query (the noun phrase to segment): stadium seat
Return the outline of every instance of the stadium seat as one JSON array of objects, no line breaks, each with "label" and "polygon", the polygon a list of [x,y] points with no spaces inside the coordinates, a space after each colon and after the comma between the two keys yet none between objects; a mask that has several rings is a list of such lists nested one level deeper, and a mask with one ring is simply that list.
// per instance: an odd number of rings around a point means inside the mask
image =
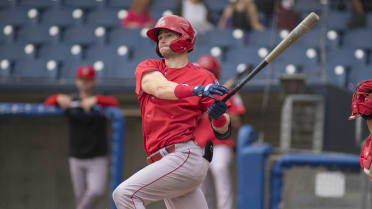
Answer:
[{"label": "stadium seat", "polygon": [[0,60],[5,59],[12,59],[10,60],[22,59],[31,56],[26,55],[25,52],[25,44],[4,44],[0,46]]},{"label": "stadium seat", "polygon": [[74,59],[66,59],[62,61],[61,62],[61,66],[59,74],[61,79],[65,79],[69,80],[77,78],[76,77],[76,72],[77,68],[83,65],[88,64],[80,60]]},{"label": "stadium seat", "polygon": [[49,27],[46,25],[26,25],[20,27],[17,33],[17,41],[21,42],[22,43],[28,43],[30,42],[39,44],[40,43],[46,43],[51,42],[55,40],[54,37],[50,36],[49,33]]},{"label": "stadium seat", "polygon": [[121,27],[121,21],[118,17],[118,11],[121,10],[116,8],[110,9],[112,8],[108,8],[104,9],[96,9],[88,12],[87,17],[87,24],[91,25],[100,26],[120,27]]},{"label": "stadium seat", "polygon": [[169,10],[174,11],[176,8],[179,2],[179,1],[160,0],[155,0],[157,1],[152,1],[152,10],[155,11],[162,11]]},{"label": "stadium seat", "polygon": [[56,0],[18,0],[18,5],[21,7],[33,8],[44,9],[54,6],[59,6],[60,1]]},{"label": "stadium seat", "polygon": [[4,24],[17,25],[26,24],[29,20],[27,16],[28,8],[21,8],[15,7],[17,8],[4,8],[0,10],[0,24]]},{"label": "stadium seat", "polygon": [[294,10],[299,12],[302,13],[309,13],[313,11],[315,12],[319,12],[321,9],[321,5],[319,0],[297,0],[295,1]]},{"label": "stadium seat", "polygon": [[[301,46],[295,44],[286,49],[285,51],[276,58],[277,61],[289,64],[302,65],[300,66],[313,63],[318,63],[319,57],[319,53],[317,49],[315,48],[308,48]],[[307,54],[308,52],[309,54],[308,50],[312,50],[312,51],[310,56],[314,56],[313,58],[309,58]]]},{"label": "stadium seat", "polygon": [[88,9],[92,9],[96,7],[104,7],[106,3],[106,1],[104,0],[99,1],[97,0],[63,0],[64,2],[64,6],[66,7],[77,8]]},{"label": "stadium seat", "polygon": [[264,31],[251,31],[247,33],[247,45],[249,46],[253,45],[254,46],[266,47],[270,47],[274,46],[281,41],[280,37],[279,36],[279,31],[275,30],[267,29]]},{"label": "stadium seat", "polygon": [[78,22],[72,17],[73,9],[71,8],[60,8],[56,9],[52,8],[54,9],[48,9],[44,11],[41,15],[41,22],[42,24],[53,25],[63,26],[72,25]]},{"label": "stadium seat", "polygon": [[[194,63],[198,62],[197,61],[201,56],[211,54],[211,51],[213,47],[216,47],[213,45],[203,45],[199,46],[196,46],[193,51],[188,54],[190,62]],[[220,60],[222,58],[221,56]]]},{"label": "stadium seat", "polygon": [[233,48],[228,50],[226,56],[226,61],[232,63],[238,64],[242,63],[246,64],[250,64],[254,66],[258,65],[263,59],[264,58],[259,57],[258,52],[258,50],[261,48],[257,46],[251,46],[249,47],[239,47]]},{"label": "stadium seat", "polygon": [[368,13],[367,14],[367,23],[369,28],[372,28],[372,13],[370,12]]},{"label": "stadium seat", "polygon": [[13,77],[24,78],[37,78],[41,79],[50,78],[57,78],[58,73],[56,72],[58,71],[53,71],[47,70],[47,61],[45,60],[22,60],[24,61],[19,61],[14,70],[14,72],[12,75]]},{"label": "stadium seat", "polygon": [[229,0],[206,0],[205,2],[210,10],[214,12],[218,12],[218,13],[222,12],[225,8],[230,2]]},{"label": "stadium seat", "polygon": [[[327,52],[326,57],[328,63],[344,65],[351,66],[357,66],[361,65],[362,66],[366,66],[367,64],[367,51],[357,48],[352,48],[344,47],[337,50],[331,50]],[[356,57],[360,55],[359,59]],[[362,53],[363,54],[358,54],[358,53]]]},{"label": "stadium seat", "polygon": [[214,29],[209,31],[202,35],[198,41],[198,44],[201,45],[206,44],[210,45],[214,45],[224,47],[229,47],[240,46],[245,43],[244,42],[243,40],[244,36],[242,39],[235,39],[233,36],[233,30],[231,29]]},{"label": "stadium seat", "polygon": [[99,45],[89,45],[86,51],[86,59],[92,60],[95,59],[101,59],[105,57],[118,57],[118,59],[125,59],[130,60],[132,57],[133,53],[132,49],[122,45],[103,45],[105,46]]},{"label": "stadium seat", "polygon": [[351,70],[350,77],[350,83],[351,83],[354,88],[358,83],[359,82],[363,80],[371,79],[372,77],[372,66],[356,66]]},{"label": "stadium seat", "polygon": [[148,45],[153,43],[151,40],[146,37],[142,37],[141,34],[141,29],[131,29],[117,28],[113,28],[109,35],[109,41],[111,44],[115,44],[119,45],[124,44],[132,47],[139,48],[143,45]]},{"label": "stadium seat", "polygon": [[76,54],[73,54],[72,52],[75,45],[71,44],[49,44],[45,45],[41,45],[39,49],[39,54],[38,54],[41,59],[47,59],[62,60],[60,61],[67,60],[75,60],[79,61],[83,59],[85,54],[85,48],[83,47],[80,48],[80,53],[76,52]]},{"label": "stadium seat", "polygon": [[132,1],[122,0],[108,0],[107,5],[109,7],[125,8],[126,9],[130,8],[131,4],[132,6]]},{"label": "stadium seat", "polygon": [[372,48],[372,41],[370,41],[372,36],[372,29],[368,28],[364,29],[362,29],[348,30],[345,34],[343,40],[343,46],[347,47],[351,47],[368,48]]},{"label": "stadium seat", "polygon": [[106,35],[105,34],[102,38],[96,37],[95,32],[97,28],[94,26],[72,26],[74,27],[69,27],[64,30],[63,35],[63,41],[67,43],[74,44],[74,43],[79,44],[92,44],[100,40],[105,39]]},{"label": "stadium seat", "polygon": [[347,29],[348,28],[347,23],[350,16],[350,12],[344,12],[332,11],[331,9],[327,16],[328,20],[328,29],[334,29],[332,30],[342,31]]}]

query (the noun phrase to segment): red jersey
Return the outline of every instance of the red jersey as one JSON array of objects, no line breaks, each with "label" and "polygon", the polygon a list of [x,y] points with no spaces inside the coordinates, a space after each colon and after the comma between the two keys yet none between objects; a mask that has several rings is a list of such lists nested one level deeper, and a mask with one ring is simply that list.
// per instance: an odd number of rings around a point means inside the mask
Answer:
[{"label": "red jersey", "polygon": [[[234,144],[232,138],[231,138],[224,140],[220,140],[215,137],[211,126],[208,118],[208,114],[204,113],[206,114],[203,114],[195,131],[194,134],[196,138],[196,142],[201,146],[204,147],[206,143],[208,140],[212,140],[213,144],[215,145],[222,144],[228,146],[233,146]],[[232,103],[228,110],[228,113],[231,114],[240,115],[245,113],[246,111],[245,107],[239,94],[235,94],[234,96],[230,98],[227,102],[228,102]]]},{"label": "red jersey", "polygon": [[145,151],[148,156],[160,149],[166,146],[173,144],[185,142],[194,139],[194,131],[200,117],[214,101],[213,99],[194,96],[176,100],[170,100],[160,99],[152,95],[146,93],[141,90],[141,81],[142,77],[146,72],[157,71],[161,72],[167,80],[182,84],[191,85],[189,86],[213,84],[217,82],[213,74],[189,62],[184,68],[169,68],[165,65],[164,60],[159,60],[147,59],[138,65],[135,72],[136,80],[136,91],[141,110],[142,122],[143,142]]}]

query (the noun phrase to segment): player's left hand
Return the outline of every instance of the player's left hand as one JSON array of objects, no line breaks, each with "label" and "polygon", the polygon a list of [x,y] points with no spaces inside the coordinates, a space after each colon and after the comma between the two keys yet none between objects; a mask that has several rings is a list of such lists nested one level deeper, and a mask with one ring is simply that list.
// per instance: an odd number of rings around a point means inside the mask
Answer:
[{"label": "player's left hand", "polygon": [[227,111],[228,108],[225,102],[218,100],[216,100],[208,109],[208,113],[209,117],[214,119],[215,120],[216,120]]},{"label": "player's left hand", "polygon": [[89,112],[92,106],[96,105],[97,104],[97,100],[95,96],[90,96],[92,97],[89,97],[82,99],[81,104],[81,106],[85,112]]}]

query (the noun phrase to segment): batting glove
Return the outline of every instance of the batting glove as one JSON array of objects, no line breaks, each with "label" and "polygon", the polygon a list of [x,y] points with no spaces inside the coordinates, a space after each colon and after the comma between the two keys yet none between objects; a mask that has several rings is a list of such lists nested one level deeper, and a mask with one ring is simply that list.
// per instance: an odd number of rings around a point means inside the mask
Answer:
[{"label": "batting glove", "polygon": [[228,108],[224,101],[216,100],[208,109],[208,113],[209,117],[215,120],[216,120],[222,116],[220,115],[222,115],[226,112]]},{"label": "batting glove", "polygon": [[215,99],[216,98],[212,95],[215,94],[219,95],[221,96],[227,93],[228,91],[229,90],[225,87],[221,85],[214,84],[210,84],[206,86],[200,85],[195,86],[193,90],[193,94],[196,96],[203,97],[209,97],[213,99]]}]

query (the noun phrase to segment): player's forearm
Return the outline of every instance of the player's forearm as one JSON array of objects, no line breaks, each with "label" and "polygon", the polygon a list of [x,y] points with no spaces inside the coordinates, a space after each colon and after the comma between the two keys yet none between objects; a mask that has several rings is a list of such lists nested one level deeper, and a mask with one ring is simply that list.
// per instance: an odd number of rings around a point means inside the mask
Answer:
[{"label": "player's forearm", "polygon": [[224,117],[225,121],[221,118],[216,120],[212,120],[212,128],[217,132],[220,134],[224,134],[228,131],[231,120],[229,114],[225,113],[224,114],[224,115],[220,117]]}]

